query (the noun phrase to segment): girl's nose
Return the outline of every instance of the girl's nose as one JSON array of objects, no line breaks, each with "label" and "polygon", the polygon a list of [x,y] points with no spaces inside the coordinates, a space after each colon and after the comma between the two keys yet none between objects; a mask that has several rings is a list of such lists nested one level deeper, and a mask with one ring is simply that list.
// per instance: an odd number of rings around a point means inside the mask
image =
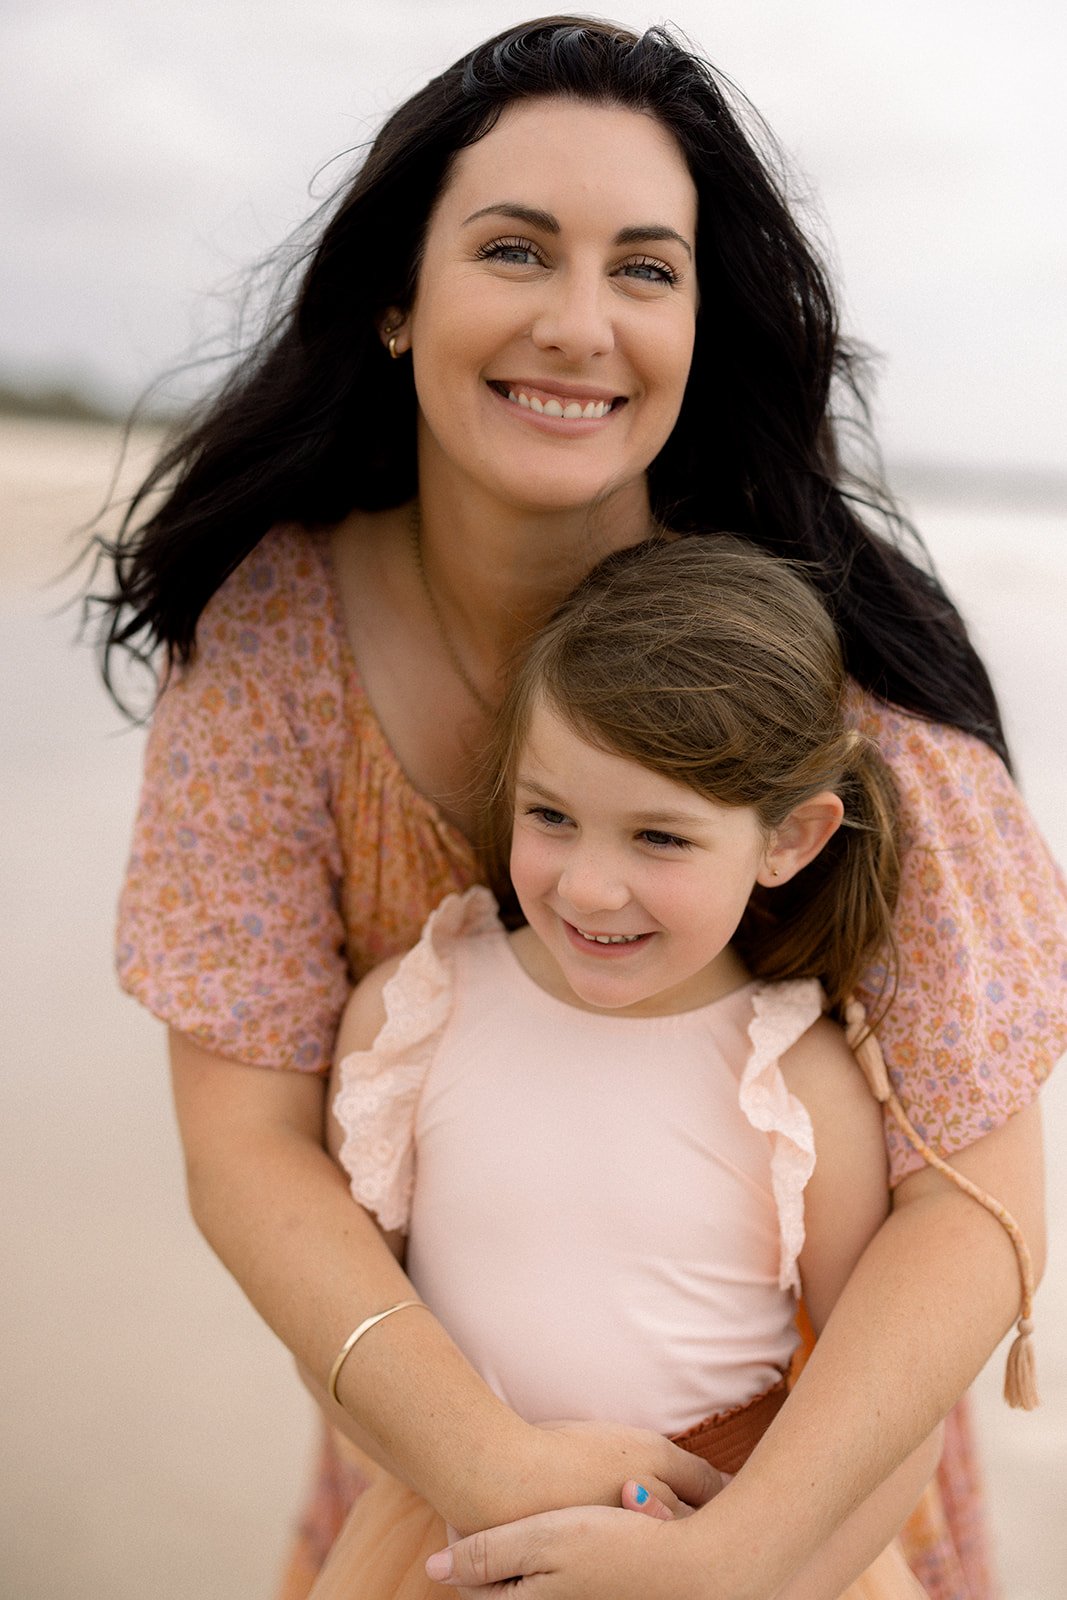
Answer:
[{"label": "girl's nose", "polygon": [[577,269],[560,269],[545,286],[544,298],[531,329],[531,336],[537,349],[558,351],[568,362],[576,363],[611,352],[615,342],[611,288],[601,273]]},{"label": "girl's nose", "polygon": [[629,890],[621,874],[614,869],[610,860],[588,852],[575,851],[569,858],[558,880],[558,891],[561,897],[573,911],[586,917],[598,912],[614,912],[623,908],[630,899]]}]

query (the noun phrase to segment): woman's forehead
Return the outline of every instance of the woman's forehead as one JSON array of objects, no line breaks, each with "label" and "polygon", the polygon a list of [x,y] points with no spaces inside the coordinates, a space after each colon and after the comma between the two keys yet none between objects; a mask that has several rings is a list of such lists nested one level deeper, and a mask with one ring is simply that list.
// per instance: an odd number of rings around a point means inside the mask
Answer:
[{"label": "woman's forehead", "polygon": [[696,191],[681,150],[671,131],[651,114],[618,105],[555,96],[516,101],[505,107],[495,125],[480,139],[457,153],[434,212],[461,227],[475,211],[514,207],[542,211],[559,222],[594,211],[633,215],[642,227],[652,220],[663,221],[693,239],[696,221]]}]

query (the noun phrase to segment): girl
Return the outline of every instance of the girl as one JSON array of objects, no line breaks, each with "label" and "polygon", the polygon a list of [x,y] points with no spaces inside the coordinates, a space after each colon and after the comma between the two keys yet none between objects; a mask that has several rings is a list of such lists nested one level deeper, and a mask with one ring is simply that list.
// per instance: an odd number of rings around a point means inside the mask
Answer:
[{"label": "girl", "polygon": [[[850,674],[866,692],[856,716],[896,776],[908,840],[895,930],[909,960],[881,1038],[928,1135],[1040,1232],[1038,1084],[1063,1047],[1061,886],[1007,771],[997,702],[958,615],[923,562],[871,521],[884,495],[846,483],[835,448],[831,386],[856,386],[827,279],[715,72],[669,33],[564,17],[517,25],[472,50],[395,111],[307,248],[263,335],[169,448],[134,503],[118,546],[106,621],[110,652],[161,653],[162,680],[119,924],[121,981],[166,1022],[192,1211],[203,1232],[277,1335],[320,1381],[359,1316],[403,1298],[404,1278],[372,1225],[363,1226],[322,1143],[325,1077],[351,980],[412,943],[439,899],[480,881],[467,794],[499,698],[502,667],[601,557],[643,539],[653,517],[677,532],[733,527],[771,555],[803,558],[829,603]],[[769,1512],[781,1486],[807,1500],[813,1437],[823,1440],[818,1500],[829,1525],[798,1518],[805,1537],[821,1537],[928,1435],[1001,1338],[1017,1302],[1015,1265],[996,1228],[926,1180],[908,1148],[890,1133],[894,1213],[872,1242],[812,1362],[834,1403],[820,1406],[812,1377],[746,1502],[764,1552],[791,1530]],[[364,1394],[364,1419],[389,1436],[392,1464],[429,1491],[474,1480],[511,1447],[512,1420],[427,1316],[391,1323],[396,1378]],[[989,1596],[970,1483],[955,1479],[947,1519],[927,1517],[908,1537],[910,1553],[944,1596]],[[286,1600],[301,1597],[364,1477],[334,1439],[287,1583]],[[867,1310],[866,1280],[898,1282],[903,1328],[930,1330],[921,1347]],[[748,1597],[754,1567],[736,1508],[717,1531],[724,1574],[732,1551]],[[461,1424],[445,1451],[429,1449],[418,1419],[432,1410]],[[603,1435],[595,1479],[630,1475],[616,1436]],[[531,1496],[499,1495],[495,1520],[538,1508]],[[576,1445],[555,1436],[553,1478],[566,1479]],[[666,1444],[641,1470],[684,1471]],[[945,1275],[949,1248],[969,1270]],[[773,1556],[795,1567],[801,1547]]]},{"label": "girl", "polygon": [[[507,935],[485,888],[450,897],[433,913],[415,950],[378,968],[355,991],[342,1023],[330,1143],[351,1176],[352,1193],[389,1234],[423,1303],[407,1297],[386,1313],[434,1314],[503,1400],[540,1428],[556,1417],[619,1420],[675,1436],[722,1470],[735,1471],[777,1413],[796,1340],[794,1295],[800,1285],[817,1332],[886,1210],[886,1172],[879,1111],[842,1033],[821,1012],[841,1013],[863,969],[878,956],[892,972],[891,910],[898,884],[892,780],[872,745],[846,725],[844,673],[833,627],[814,594],[793,571],[728,539],[648,543],[611,558],[595,570],[534,643],[503,705],[494,745],[496,814],[510,825],[510,876],[526,925]],[[384,1472],[356,1509],[313,1595],[382,1597],[433,1591],[418,1572],[444,1530],[431,1509]],[[887,1544],[937,1463],[932,1440],[781,1590],[782,1595],[837,1595]],[[634,1519],[624,1594],[652,1594],[650,1553],[669,1563],[670,1594],[693,1594],[714,1557],[699,1516],[660,1535]],[[341,1349],[330,1382],[342,1397],[360,1394],[363,1337],[387,1344],[402,1325],[372,1322]],[[893,1545],[850,1593],[890,1597],[923,1593]],[[516,1482],[537,1471],[536,1433],[530,1429],[513,1465]]]}]

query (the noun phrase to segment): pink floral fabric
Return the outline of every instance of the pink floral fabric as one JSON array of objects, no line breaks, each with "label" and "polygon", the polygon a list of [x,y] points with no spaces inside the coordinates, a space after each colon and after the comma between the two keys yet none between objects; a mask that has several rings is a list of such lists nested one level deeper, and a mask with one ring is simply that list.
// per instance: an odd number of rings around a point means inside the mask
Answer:
[{"label": "pink floral fabric", "polygon": [[[900,795],[904,877],[894,923],[901,965],[895,999],[878,1032],[894,1084],[920,1134],[945,1156],[970,1144],[1030,1102],[1067,1045],[1067,897],[1064,880],[1002,763],[985,745],[956,731],[909,715],[855,691],[853,722],[876,742],[894,774]],[[892,1182],[923,1165],[890,1119],[886,1123]],[[861,997],[874,1004],[883,974],[874,970],[861,988]]]},{"label": "pink floral fabric", "polygon": [[207,605],[198,630],[196,658],[189,668],[176,671],[159,700],[148,741],[143,788],[119,911],[117,961],[121,983],[159,1017],[216,1052],[252,1065],[326,1072],[340,1014],[352,982],[386,958],[413,945],[427,916],[444,896],[478,881],[472,848],[405,779],[364,695],[345,637],[325,541],[288,527],[269,534]]},{"label": "pink floral fabric", "polygon": [[[195,661],[175,674],[160,698],[148,744],[143,791],[119,917],[118,963],[122,984],[160,1017],[220,1053],[255,1065],[320,1072],[328,1069],[338,1017],[352,980],[386,957],[413,946],[428,915],[447,894],[475,884],[479,869],[469,845],[412,786],[400,768],[366,698],[347,644],[325,541],[293,527],[269,534],[211,600],[201,620]],[[876,740],[894,771],[902,798],[905,875],[896,923],[903,968],[897,998],[879,1033],[898,1090],[924,1137],[945,1154],[966,1146],[1030,1101],[1067,1042],[1067,901],[1062,880],[1003,766],[987,747],[963,734],[907,715],[855,692],[854,720]],[[894,1180],[919,1162],[888,1128]],[[881,987],[875,971],[865,988],[871,1000]]]}]

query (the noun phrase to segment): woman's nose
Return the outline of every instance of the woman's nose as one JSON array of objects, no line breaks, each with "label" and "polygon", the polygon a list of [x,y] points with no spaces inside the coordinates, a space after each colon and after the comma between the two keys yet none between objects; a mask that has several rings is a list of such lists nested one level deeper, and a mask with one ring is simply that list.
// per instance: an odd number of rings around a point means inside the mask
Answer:
[{"label": "woman's nose", "polygon": [[543,301],[531,329],[532,340],[538,349],[559,351],[569,362],[575,363],[610,352],[615,342],[612,292],[602,273],[578,269],[557,270],[545,287]]}]

